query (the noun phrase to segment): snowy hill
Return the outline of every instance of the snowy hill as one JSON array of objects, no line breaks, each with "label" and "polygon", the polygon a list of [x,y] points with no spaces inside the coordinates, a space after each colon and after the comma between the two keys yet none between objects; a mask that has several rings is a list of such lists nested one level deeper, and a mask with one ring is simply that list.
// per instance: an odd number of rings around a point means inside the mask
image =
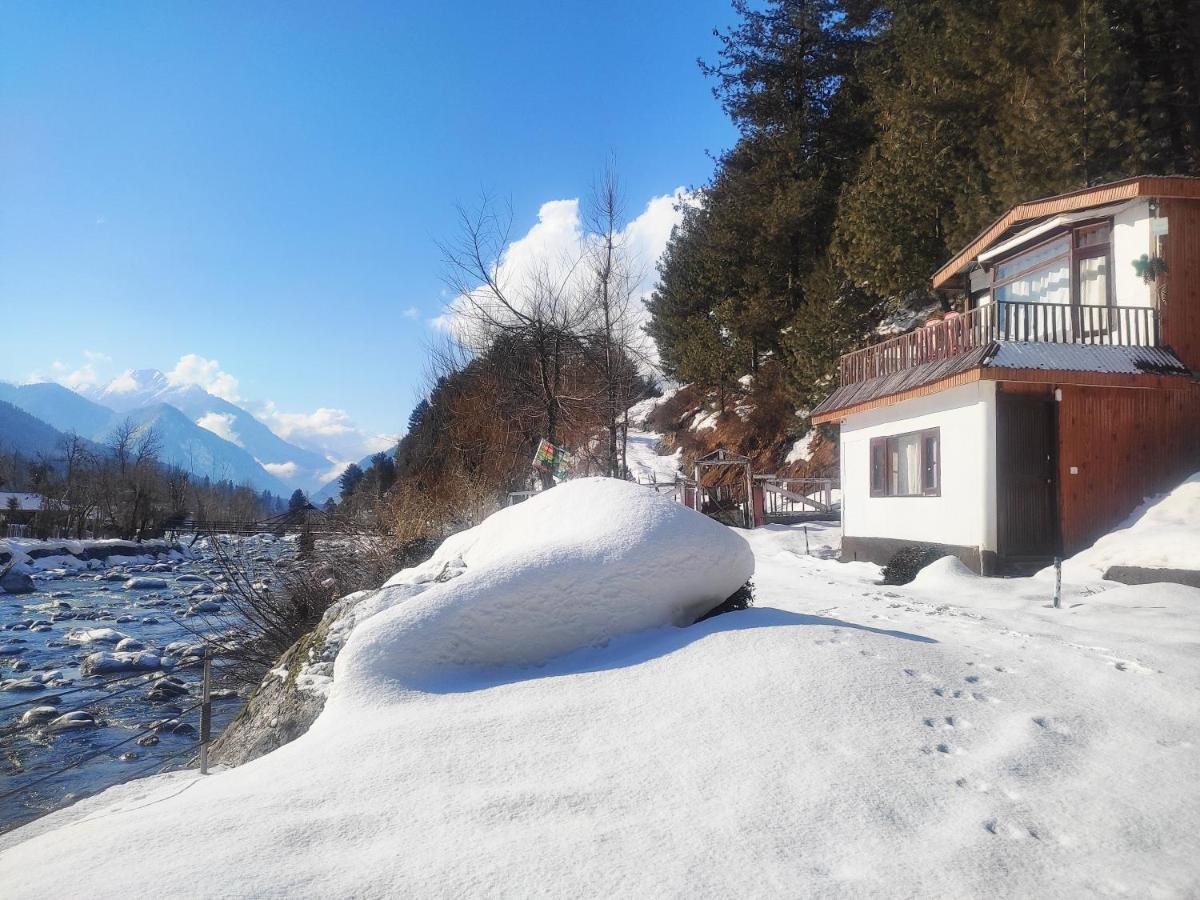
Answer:
[{"label": "snowy hill", "polygon": [[[90,893],[132,898],[158,896],[165,885],[184,885],[196,896],[657,896],[1194,897],[1200,876],[1192,849],[1200,822],[1199,725],[1194,701],[1200,685],[1200,591],[1176,585],[1065,585],[1063,609],[1052,609],[1043,579],[980,579],[947,558],[906,587],[882,587],[877,566],[808,557],[800,528],[727,531],[636,486],[590,492],[571,483],[494,516],[356,607],[334,675],[326,708],[306,736],[255,761],[205,778],[190,770],[117,787],[0,838],[0,880],[10,898],[57,896],[75,891],[84,872]],[[749,572],[741,534],[753,552],[755,608],[677,627],[706,602],[696,592],[706,583],[715,598]],[[836,547],[837,531],[810,525],[807,542],[822,555]]]},{"label": "snowy hill", "polygon": [[[163,462],[178,466],[199,476],[206,475],[214,480],[229,480],[236,484],[249,483],[259,490],[267,490],[284,498],[291,492],[285,483],[268,472],[245,450],[194,423],[189,417],[171,405],[162,403],[132,410],[126,415],[140,426],[153,428],[162,441],[159,459]],[[117,422],[126,416],[118,414]]]},{"label": "snowy hill", "polygon": [[165,403],[183,412],[195,423],[243,449],[267,471],[290,490],[298,487],[309,491],[321,484],[330,467],[330,461],[322,454],[298,446],[279,437],[248,411],[193,384],[172,384],[160,370],[144,369],[128,373],[89,393],[95,401],[119,412],[127,412]]}]

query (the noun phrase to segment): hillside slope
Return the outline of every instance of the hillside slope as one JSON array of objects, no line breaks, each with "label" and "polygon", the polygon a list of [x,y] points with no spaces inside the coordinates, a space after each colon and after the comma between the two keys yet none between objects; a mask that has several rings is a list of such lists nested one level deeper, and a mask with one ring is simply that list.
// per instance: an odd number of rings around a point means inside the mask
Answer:
[{"label": "hillside slope", "polygon": [[17,452],[29,457],[34,457],[39,455],[52,456],[58,452],[63,435],[51,426],[9,403],[0,400],[0,449],[11,452]]},{"label": "hillside slope", "polygon": [[[197,896],[660,896],[1183,897],[1200,887],[1192,846],[1200,821],[1195,695],[1200,686],[1200,591],[1173,585],[1120,587],[1066,584],[1063,609],[1051,609],[1044,579],[979,579],[947,558],[906,587],[880,587],[878,568],[803,555],[806,538],[824,556],[836,547],[836,531],[774,527],[744,533],[754,553],[756,607],[681,628],[666,624],[523,666],[499,665],[492,621],[524,621],[540,633],[582,635],[572,598],[654,610],[672,584],[722,557],[700,544],[637,528],[605,503],[581,502],[541,510],[546,494],[525,504],[538,525],[527,534],[501,526],[502,543],[476,559],[451,554],[397,576],[393,595],[363,610],[335,667],[330,701],[312,729],[297,741],[244,766],[206,777],[180,772],[115,788],[0,838],[0,878],[12,898],[56,896],[73,890],[82,871],[95,894],[158,897],[163,885],[186,884]],[[427,588],[449,599],[459,578],[481,587],[494,579],[503,601],[486,613],[475,604],[404,608]],[[634,546],[650,553],[641,589],[603,590]],[[392,652],[418,633],[436,640],[416,658]]]}]

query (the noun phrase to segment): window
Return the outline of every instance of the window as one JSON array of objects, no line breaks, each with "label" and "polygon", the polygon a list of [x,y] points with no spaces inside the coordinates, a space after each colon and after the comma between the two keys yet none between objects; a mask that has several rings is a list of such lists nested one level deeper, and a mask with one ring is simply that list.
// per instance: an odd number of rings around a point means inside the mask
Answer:
[{"label": "window", "polygon": [[1079,227],[1060,234],[1036,246],[997,262],[994,269],[993,294],[995,299],[1002,302],[1032,302],[1094,306],[1107,306],[1111,304],[1110,264],[1111,226],[1107,221]]},{"label": "window", "polygon": [[1070,303],[1070,273],[1071,239],[1069,235],[1064,235],[997,264],[995,271],[995,298],[999,301]]},{"label": "window", "polygon": [[933,428],[889,437],[873,438],[870,443],[870,492],[873,497],[940,496],[940,429]]}]

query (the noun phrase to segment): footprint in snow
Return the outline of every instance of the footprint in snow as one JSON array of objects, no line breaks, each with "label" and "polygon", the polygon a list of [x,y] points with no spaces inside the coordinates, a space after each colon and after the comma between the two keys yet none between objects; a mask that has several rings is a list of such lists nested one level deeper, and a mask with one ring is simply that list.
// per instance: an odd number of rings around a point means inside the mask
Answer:
[{"label": "footprint in snow", "polygon": [[1015,840],[1023,840],[1027,839],[1042,840],[1042,835],[1039,829],[1033,826],[1025,826],[996,818],[986,820],[983,827],[990,834]]},{"label": "footprint in snow", "polygon": [[955,783],[957,787],[979,793],[988,793],[991,789],[991,785],[986,781],[968,778],[963,777],[956,780]]},{"label": "footprint in snow", "polygon": [[960,717],[952,716],[946,716],[944,717],[929,717],[924,719],[923,722],[926,727],[942,730],[965,728],[969,727],[970,723]]},{"label": "footprint in snow", "polygon": [[1065,737],[1071,735],[1070,728],[1063,723],[1050,717],[1039,716],[1032,719],[1033,723],[1042,729],[1051,733]]}]

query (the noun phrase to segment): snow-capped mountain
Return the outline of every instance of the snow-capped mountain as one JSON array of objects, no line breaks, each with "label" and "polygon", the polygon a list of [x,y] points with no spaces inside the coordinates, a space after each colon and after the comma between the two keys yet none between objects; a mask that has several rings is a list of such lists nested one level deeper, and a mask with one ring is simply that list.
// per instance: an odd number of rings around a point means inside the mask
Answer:
[{"label": "snow-capped mountain", "polygon": [[52,452],[61,434],[71,432],[103,445],[115,427],[128,417],[138,425],[153,427],[162,442],[159,458],[162,462],[179,466],[198,476],[249,484],[285,497],[294,487],[263,466],[244,448],[197,424],[188,414],[169,404],[159,402],[117,410],[96,403],[57,383],[47,382],[20,386],[0,383],[0,399],[26,415],[24,419],[14,417],[7,421],[2,436],[4,443],[19,448],[31,441],[41,441],[43,452]]},{"label": "snow-capped mountain", "polygon": [[122,413],[161,404],[170,405],[187,416],[197,425],[245,451],[268,473],[291,489],[298,487],[310,492],[320,487],[328,476],[332,462],[325,456],[282,439],[247,410],[192,384],[174,384],[158,369],[142,369],[123,374],[106,385],[92,389],[86,394],[98,403]]}]

